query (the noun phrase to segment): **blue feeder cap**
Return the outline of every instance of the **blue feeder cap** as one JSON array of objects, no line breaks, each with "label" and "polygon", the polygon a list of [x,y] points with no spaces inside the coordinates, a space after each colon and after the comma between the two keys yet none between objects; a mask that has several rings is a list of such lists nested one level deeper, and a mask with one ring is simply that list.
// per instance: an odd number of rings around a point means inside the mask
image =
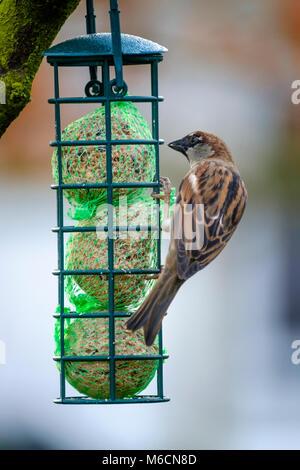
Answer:
[{"label": "blue feeder cap", "polygon": [[[111,33],[96,33],[76,37],[58,44],[45,51],[43,55],[47,57],[48,62],[71,63],[80,62],[90,60],[98,60],[108,56],[113,57]],[[154,56],[158,56],[168,51],[165,47],[146,39],[131,35],[125,34],[121,34],[121,41],[124,63],[134,63],[146,62]]]}]

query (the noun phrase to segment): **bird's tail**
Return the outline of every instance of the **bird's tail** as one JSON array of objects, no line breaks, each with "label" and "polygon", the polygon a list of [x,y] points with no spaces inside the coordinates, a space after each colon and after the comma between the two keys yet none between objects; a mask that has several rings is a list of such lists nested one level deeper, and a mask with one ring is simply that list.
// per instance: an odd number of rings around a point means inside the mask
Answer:
[{"label": "bird's tail", "polygon": [[168,272],[163,272],[139,309],[131,316],[126,325],[128,329],[135,331],[143,326],[144,332],[145,342],[148,347],[152,345],[157,334],[164,316],[168,308],[183,282],[175,275],[171,276]]}]

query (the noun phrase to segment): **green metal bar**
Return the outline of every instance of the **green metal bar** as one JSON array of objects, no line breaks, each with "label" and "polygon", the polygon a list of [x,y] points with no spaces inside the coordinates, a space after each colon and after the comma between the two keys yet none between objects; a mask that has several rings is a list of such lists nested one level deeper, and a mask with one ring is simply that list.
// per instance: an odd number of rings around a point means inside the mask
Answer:
[{"label": "green metal bar", "polygon": [[112,400],[110,399],[92,399],[88,397],[68,397],[64,399],[58,399],[54,401],[57,404],[78,405],[87,404],[101,404],[105,405],[114,404],[141,404],[167,402],[171,399],[164,397],[162,400],[160,397],[145,395],[139,395],[131,398],[125,398]]},{"label": "green metal bar", "polygon": [[[62,97],[57,99],[53,98],[49,99],[47,103],[54,104],[58,102],[62,104],[95,103],[103,103],[107,101],[116,102],[120,101],[120,97],[114,96],[113,95],[108,97],[68,97]],[[157,102],[155,101],[163,102],[164,98],[161,96],[157,97],[151,96],[126,96],[122,97],[122,101],[131,102]]]},{"label": "green metal bar", "polygon": [[[159,351],[161,358],[159,361],[159,366],[157,372],[157,393],[162,400],[163,396],[163,360],[162,356],[163,352],[162,335],[162,327],[160,329],[158,337]],[[152,130],[153,138],[157,141],[159,141],[159,104],[157,100],[152,103]],[[159,93],[158,86],[158,61],[154,61],[151,65],[151,92],[152,96],[158,97]],[[157,269],[160,269],[161,265],[161,232],[160,209],[160,201],[161,200],[157,199],[157,213],[158,221],[157,221],[159,229],[159,236],[157,240]],[[159,181],[160,176],[159,159],[159,145],[155,143],[156,163],[156,181]],[[159,192],[158,187],[154,192]]]},{"label": "green metal bar", "polygon": [[[156,169],[156,173],[155,180],[159,181],[160,176],[159,159],[159,146],[157,142],[159,142],[159,112],[158,101],[152,102],[152,135],[155,142],[156,140],[155,147]],[[158,97],[158,62],[154,61],[151,65],[151,92],[152,96]],[[160,270],[161,262],[161,238],[160,234],[157,240],[157,266]],[[157,221],[159,228],[159,235],[161,227],[160,220],[160,199],[156,199],[157,209]],[[159,188],[156,188],[154,192],[159,193]]]},{"label": "green metal bar", "polygon": [[[60,271],[58,282],[58,293],[60,309],[60,313],[64,313],[64,276],[62,273],[64,269],[64,235],[62,231],[58,231],[58,268]],[[57,223],[58,227],[62,227],[64,225],[63,204],[63,191],[60,187],[57,192]],[[55,105],[55,119],[56,139],[61,141],[61,130],[60,107],[58,101]],[[65,396],[65,365],[63,361],[61,361],[60,378],[60,387],[62,400]],[[59,185],[62,185],[62,151],[59,145],[57,149],[58,157],[58,171]],[[59,98],[59,83],[58,68],[56,64],[54,67],[54,89],[55,97]],[[60,345],[61,355],[64,356],[64,320],[61,316],[60,321]]]},{"label": "green metal bar", "polygon": [[121,90],[124,86],[123,75],[123,63],[122,52],[121,39],[120,16],[120,12],[118,8],[118,0],[110,0],[110,18],[111,30],[112,44],[114,63],[115,67],[116,81],[116,86],[117,90]]},{"label": "green metal bar", "polygon": [[[54,66],[56,62],[58,66],[63,67],[79,67],[90,66],[90,65],[102,67],[104,62],[103,56],[97,53],[93,54],[81,52],[75,53],[77,54],[67,56],[65,55],[47,56],[47,62]],[[160,63],[163,59],[162,53],[158,53],[153,55],[140,55],[136,56],[132,55],[123,55],[123,65],[144,65],[151,64],[155,59]],[[110,65],[114,65],[113,59],[107,55]]]},{"label": "green metal bar", "polygon": [[[76,312],[68,312],[70,313],[66,313],[62,314],[63,318],[67,319],[67,318],[71,319],[84,318],[107,318],[111,315],[110,314],[109,312],[103,312],[95,313],[89,312],[91,313],[85,313],[81,314]],[[115,311],[114,314],[115,318],[125,318],[129,317],[132,313],[133,312],[121,312]],[[60,314],[53,314],[54,319],[55,318],[60,318]]]},{"label": "green metal bar", "polygon": [[[87,10],[86,19],[86,28],[87,34],[92,34],[96,33],[96,20],[95,22],[96,17],[94,13],[94,7],[93,0],[86,0],[86,12]],[[90,73],[90,79],[94,81],[95,80],[97,80],[97,67],[94,65],[89,67]]]},{"label": "green metal bar", "polygon": [[159,366],[157,370],[157,393],[160,398],[163,398],[164,394],[163,385],[163,360],[165,359],[163,349],[163,344],[162,329],[161,327],[158,335],[159,353],[160,357],[159,362]]},{"label": "green metal bar", "polygon": [[131,145],[140,144],[151,145],[155,145],[155,146],[164,144],[164,140],[158,140],[152,139],[154,140],[141,139],[131,140],[127,139],[119,140],[112,139],[111,141],[106,140],[102,140],[82,140],[68,141],[56,140],[50,142],[50,146],[69,146],[67,147],[75,146],[77,147],[82,145],[87,146],[112,145]]},{"label": "green metal bar", "polygon": [[53,271],[52,274],[60,276],[61,275],[67,276],[68,275],[90,275],[107,274],[107,275],[111,274],[115,275],[140,274],[157,274],[161,270],[153,268],[154,269],[105,269],[83,270],[62,270],[58,269]]},{"label": "green metal bar", "polygon": [[[61,189],[79,189],[102,188],[107,188],[109,184],[105,183],[98,183],[91,184],[87,183],[77,184],[64,184],[58,185],[54,184],[50,186],[53,189],[63,188]],[[142,188],[152,188],[156,187],[156,188],[160,187],[159,183],[155,182],[151,182],[153,183],[115,183],[111,184],[112,188],[137,188],[135,187]]]},{"label": "green metal bar", "polygon": [[[110,314],[109,321],[109,344],[110,366],[110,399],[115,401],[115,331],[114,308],[114,256],[113,209],[113,193],[112,152],[112,146],[111,142],[112,138],[111,125],[111,105],[110,101],[105,101],[105,124],[107,145],[106,146],[106,171],[108,188],[107,189],[108,219],[108,280],[109,296],[108,309]],[[110,78],[109,65],[108,61],[105,61],[103,69],[103,75],[104,93],[107,97],[110,93]]]},{"label": "green metal bar", "polygon": [[157,360],[161,358],[165,359],[169,357],[168,355],[159,356],[159,354],[141,355],[115,355],[111,356],[109,355],[89,356],[54,356],[53,361],[78,362],[86,362],[105,361],[109,361],[113,358],[114,362],[116,360]]},{"label": "green metal bar", "polygon": [[96,20],[95,22],[96,17],[94,13],[94,9],[93,0],[86,0],[86,12],[87,10],[86,19],[86,26],[87,34],[92,34],[96,33]]},{"label": "green metal bar", "polygon": [[[108,226],[87,227],[69,226],[66,226],[62,227],[54,227],[51,232],[57,232],[61,230],[62,231],[66,233],[81,232],[95,232],[99,231],[104,232],[108,232]],[[142,226],[138,225],[136,226],[113,226],[113,231],[119,232],[126,231],[130,232],[132,231],[136,232],[149,231],[154,232],[152,231],[157,231],[160,229],[156,226]]]}]

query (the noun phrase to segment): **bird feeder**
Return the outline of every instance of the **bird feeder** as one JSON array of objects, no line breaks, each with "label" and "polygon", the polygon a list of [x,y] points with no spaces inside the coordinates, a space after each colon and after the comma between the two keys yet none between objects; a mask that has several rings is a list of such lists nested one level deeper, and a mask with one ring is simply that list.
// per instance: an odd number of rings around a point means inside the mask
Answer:
[{"label": "bird feeder", "polygon": [[[111,33],[96,33],[95,19],[93,1],[87,0],[86,28],[87,34],[65,41],[50,48],[44,54],[54,71],[54,98],[48,99],[55,107],[55,140],[49,144],[57,150],[57,184],[51,185],[57,195],[57,226],[52,230],[57,233],[58,245],[58,268],[53,273],[58,279],[58,310],[54,316],[59,327],[60,351],[53,359],[58,363],[60,374],[60,396],[54,403],[67,404],[93,404],[148,403],[164,402],[170,400],[164,395],[163,378],[163,363],[168,356],[164,353],[161,329],[158,338],[157,353],[129,354],[119,354],[116,347],[116,334],[117,322],[129,316],[132,312],[119,311],[115,306],[115,292],[116,276],[157,275],[161,269],[161,226],[159,206],[159,199],[155,199],[157,218],[155,226],[132,225],[115,225],[111,208],[114,203],[115,192],[122,189],[152,188],[155,193],[160,193],[159,156],[159,149],[163,141],[159,139],[159,103],[164,99],[158,95],[158,65],[163,59],[163,54],[167,49],[151,41],[131,35],[121,34],[118,5],[116,0],[110,0],[110,13]],[[141,269],[119,269],[115,267],[114,232],[133,231],[158,231],[155,243],[156,258],[155,266]],[[105,275],[108,282],[108,311],[93,311],[85,314],[65,309],[65,281],[67,276],[98,276]],[[96,229],[107,233],[107,269],[66,269],[65,260],[65,236],[69,234],[87,233],[95,233]],[[65,226],[64,194],[69,190],[89,192],[98,189],[105,192],[108,208],[107,224],[101,227],[91,226]],[[61,104],[86,104],[94,103],[101,105],[105,121],[105,139],[65,139],[61,127]],[[106,181],[80,182],[65,182],[63,170],[63,152],[65,148],[99,146],[103,147],[106,154]],[[116,145],[134,146],[139,145],[150,145],[155,156],[155,177],[150,181],[137,181],[115,182],[113,175],[113,150]],[[95,398],[85,395],[73,397],[66,394],[66,371],[67,365],[81,362],[87,364],[100,363],[108,364],[109,385],[108,396],[104,398]],[[152,135],[148,138],[114,139],[112,132],[112,108],[116,103],[150,103],[152,110]],[[156,394],[150,395],[119,396],[116,385],[117,365],[123,361],[127,363],[131,361],[156,361]],[[66,332],[66,320],[76,322],[77,334],[85,335],[89,323],[100,319],[106,320],[108,327],[107,354],[72,355],[65,344]],[[84,97],[60,97],[59,72],[61,67],[84,67],[89,69],[90,79],[84,89]],[[123,67],[148,65],[151,76],[151,96],[143,96],[129,95],[128,87],[123,78]]]}]

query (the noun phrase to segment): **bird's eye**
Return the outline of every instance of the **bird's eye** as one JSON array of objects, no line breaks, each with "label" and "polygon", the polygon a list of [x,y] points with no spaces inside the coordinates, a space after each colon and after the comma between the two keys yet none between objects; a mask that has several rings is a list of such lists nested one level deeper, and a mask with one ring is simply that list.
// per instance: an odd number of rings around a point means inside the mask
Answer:
[{"label": "bird's eye", "polygon": [[193,146],[199,143],[200,143],[200,139],[198,138],[199,137],[193,136],[191,142],[191,143]]}]

